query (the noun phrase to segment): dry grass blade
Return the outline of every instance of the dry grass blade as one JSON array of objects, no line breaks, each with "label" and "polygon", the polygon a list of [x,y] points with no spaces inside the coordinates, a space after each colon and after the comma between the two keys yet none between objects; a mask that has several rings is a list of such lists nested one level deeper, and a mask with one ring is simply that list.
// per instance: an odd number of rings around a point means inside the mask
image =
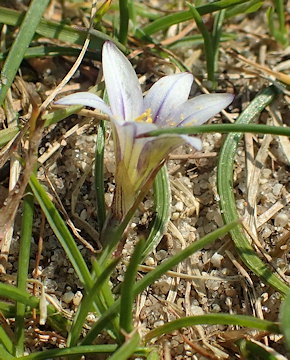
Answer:
[{"label": "dry grass blade", "polygon": [[285,74],[284,73],[272,70],[269,68],[263,65],[257,63],[251,60],[250,60],[239,54],[233,49],[230,49],[232,50],[228,52],[234,57],[237,58],[247,64],[250,65],[256,69],[263,73],[264,72],[287,85],[290,85],[290,76]]},{"label": "dry grass blade", "polygon": [[6,250],[1,253],[0,264],[1,262],[1,271],[5,271],[5,267],[8,255],[7,249],[9,240],[9,234],[13,225],[15,216],[20,202],[23,196],[31,174],[33,172],[37,159],[38,147],[42,138],[42,135],[44,127],[44,122],[39,119],[40,115],[39,110],[35,108],[28,125],[36,124],[32,126],[35,127],[34,131],[31,130],[28,142],[28,148],[24,156],[23,163],[24,163],[22,173],[17,183],[6,199],[3,206],[0,210],[0,234],[1,248]]}]

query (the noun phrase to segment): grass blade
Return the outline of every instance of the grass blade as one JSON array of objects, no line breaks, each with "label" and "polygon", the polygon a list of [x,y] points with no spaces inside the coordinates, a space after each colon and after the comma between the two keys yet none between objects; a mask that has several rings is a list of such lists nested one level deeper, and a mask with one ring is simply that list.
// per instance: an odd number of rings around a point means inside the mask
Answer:
[{"label": "grass blade", "polygon": [[[141,31],[136,34],[139,38],[145,37],[146,41],[146,35],[151,35],[161,30],[164,30],[172,25],[180,23],[192,19],[192,14],[191,10],[187,10],[165,16],[159,18],[144,27]],[[218,1],[208,4],[197,6],[196,9],[200,15],[204,15],[216,11],[228,8],[229,7],[249,1],[250,0],[222,0]]]},{"label": "grass blade", "polygon": [[134,335],[131,335],[130,339],[123,344],[112,356],[107,359],[109,360],[128,360],[132,354],[136,351],[140,341],[140,338],[138,333],[134,333]]},{"label": "grass blade", "polygon": [[129,13],[128,0],[119,0],[119,15],[120,19],[119,36],[119,41],[124,45],[126,45],[127,41],[128,32],[129,24]]},{"label": "grass blade", "polygon": [[92,304],[95,298],[100,296],[100,291],[103,284],[108,278],[113,271],[115,270],[116,266],[120,259],[114,259],[103,271],[93,285],[91,289],[85,296],[82,301],[73,321],[72,327],[69,333],[67,342],[69,347],[75,346],[79,338],[80,334],[88,313],[92,307]]},{"label": "grass blade", "polygon": [[[82,46],[85,41],[87,34],[87,28],[82,28],[69,26],[63,23],[41,19],[36,29],[36,33],[44,37],[56,39],[68,43]],[[126,48],[122,44],[111,37],[100,31],[93,29],[89,31],[91,38],[88,48],[96,52],[101,58],[100,51],[101,47],[104,41],[108,40],[113,42],[124,52],[126,52]],[[8,25],[19,26],[24,15],[23,13],[10,9],[4,7],[0,7],[0,23],[6,24]],[[42,2],[37,0],[35,1],[40,3]]]},{"label": "grass blade", "polygon": [[193,18],[198,28],[198,29],[202,35],[204,43],[204,50],[206,62],[207,70],[207,77],[208,79],[211,83],[211,88],[215,88],[215,84],[214,63],[215,58],[214,49],[215,51],[212,36],[205,25],[201,16],[196,7],[190,4],[189,3],[190,10]]},{"label": "grass blade", "polygon": [[272,322],[245,315],[219,314],[208,314],[206,315],[192,316],[180,318],[173,321],[167,323],[157,328],[150,331],[145,337],[145,341],[147,342],[153,338],[166,334],[183,327],[188,327],[196,325],[203,325],[207,324],[218,325],[216,324],[225,325],[235,325],[257,329],[264,331],[268,331],[272,333],[279,334],[281,333],[278,325]]},{"label": "grass blade", "polygon": [[290,291],[288,291],[288,293],[284,302],[282,305],[280,315],[281,327],[285,337],[285,341],[289,350],[290,350],[290,320],[289,322],[290,316]]},{"label": "grass blade", "polygon": [[15,360],[15,357],[13,356],[8,352],[7,351],[1,343],[0,345],[0,350],[1,356],[1,360]]},{"label": "grass blade", "polygon": [[11,127],[1,130],[0,131],[0,148],[6,144],[16,136],[16,135],[19,131],[19,128],[15,127]]},{"label": "grass blade", "polygon": [[[31,295],[27,292],[8,284],[0,283],[0,297],[7,299],[16,301],[26,305],[32,308],[39,309],[39,299]],[[69,323],[69,321],[59,314],[59,311],[55,309],[52,305],[48,305],[47,309],[48,315],[48,322],[55,328],[62,333],[66,333]],[[1,308],[6,307],[1,304]]]},{"label": "grass blade", "polygon": [[[121,292],[120,309],[120,329],[124,331],[127,335],[133,331],[133,307],[134,303],[135,295],[133,290],[136,279],[138,269],[138,265],[139,265],[141,261],[142,253],[144,246],[144,241],[142,238],[136,245],[125,274]],[[123,341],[126,339],[123,335]]]},{"label": "grass blade", "polygon": [[65,223],[44,189],[38,181],[35,175],[32,175],[29,182],[34,195],[42,209],[50,225],[61,244],[65,251],[80,280],[84,286],[87,292],[91,288],[92,280],[91,275],[85,262],[72,236]]},{"label": "grass blade", "polygon": [[196,126],[188,127],[169,128],[165,128],[158,130],[151,131],[140,135],[137,137],[146,137],[157,136],[163,134],[184,134],[193,135],[203,133],[217,133],[215,132],[224,133],[245,133],[268,134],[283,136],[287,136],[290,137],[290,127],[274,126],[258,124],[238,123],[240,122],[232,124],[208,124]]},{"label": "grass blade", "polygon": [[[58,46],[42,45],[40,46],[34,46],[30,47],[25,51],[24,58],[25,59],[44,57],[69,56],[75,56],[75,57],[79,56],[81,50],[79,49],[74,48],[66,46]],[[86,51],[84,58],[96,60],[100,61],[101,60],[100,53],[91,51]],[[6,59],[7,55],[7,53],[0,53],[0,59],[1,61]]]},{"label": "grass blade", "polygon": [[19,31],[3,66],[1,73],[0,96],[0,107],[5,100],[6,94],[12,83],[22,61],[25,53],[30,44],[40,20],[50,0],[32,0],[29,7],[27,12],[21,24]]},{"label": "grass blade", "polygon": [[[3,347],[2,351],[7,351],[11,355],[15,353],[15,347],[13,341],[15,339],[11,339],[11,336],[8,335],[3,327],[0,324],[0,342],[4,348]],[[5,350],[4,349],[5,347]],[[1,353],[2,355],[2,352]]]},{"label": "grass blade", "polygon": [[[217,175],[217,185],[220,198],[220,209],[226,224],[230,223],[239,217],[233,191],[233,174],[234,160],[236,155],[238,144],[241,138],[241,134],[235,133],[230,133],[225,140],[220,153]],[[234,242],[237,252],[246,266],[258,276],[264,280],[268,284],[282,293],[286,294],[289,288],[284,282],[273,273],[273,271],[266,266],[253,249],[246,236],[242,227],[238,226],[230,231],[231,236]],[[254,120],[257,115],[273,100],[276,95],[276,89],[272,86],[262,91],[249,105],[240,116],[236,122],[242,126]]]},{"label": "grass blade", "polygon": [[[19,271],[17,273],[17,287],[21,290],[26,291],[29,264],[33,222],[34,206],[34,198],[32,194],[25,194],[23,202],[23,209],[21,231],[20,244],[18,266]],[[16,341],[16,346],[15,344],[16,352],[16,356],[22,356],[24,352],[24,337],[25,321],[25,317],[26,305],[20,302],[17,302],[16,307],[15,335]]]},{"label": "grass blade", "polygon": [[31,353],[30,355],[24,356],[17,358],[17,360],[46,360],[50,358],[59,358],[63,356],[81,355],[88,354],[96,354],[111,353],[117,349],[117,345],[113,345],[101,345],[79,346],[75,347],[60,349],[54,349],[38,352]]},{"label": "grass blade", "polygon": [[[244,339],[237,341],[237,342],[241,355],[243,359],[252,360],[260,359],[265,360],[286,360],[286,358],[280,354],[278,354],[271,348],[267,348],[271,351],[266,350],[267,346],[263,345],[265,348],[252,341]],[[277,355],[279,356],[274,356]]]},{"label": "grass blade", "polygon": [[155,217],[153,221],[152,227],[149,234],[146,238],[145,246],[142,257],[144,258],[155,249],[161,240],[165,230],[165,228],[170,218],[170,210],[171,200],[170,185],[166,166],[163,166],[159,171],[154,181],[154,191],[155,213]]},{"label": "grass blade", "polygon": [[[235,227],[236,227],[239,222],[235,221],[232,223],[224,226],[207,235],[201,239],[196,241],[186,248],[170,258],[166,260],[159,265],[152,271],[148,273],[140,280],[134,286],[134,296],[136,296],[144,290],[151,284],[158,279],[165,273],[173,268],[179,263],[187,258],[197,251],[203,248],[220,237],[223,236]],[[118,313],[120,305],[120,299],[118,299],[97,321],[93,326],[86,336],[82,342],[82,345],[89,344],[93,342],[96,337],[106,326]]]}]

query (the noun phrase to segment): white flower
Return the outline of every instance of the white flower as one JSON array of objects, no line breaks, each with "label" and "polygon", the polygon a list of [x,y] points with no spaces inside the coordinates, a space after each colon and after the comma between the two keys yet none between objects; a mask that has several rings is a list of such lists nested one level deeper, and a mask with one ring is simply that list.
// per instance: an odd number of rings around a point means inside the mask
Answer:
[{"label": "white flower", "polygon": [[98,96],[88,92],[75,93],[59,100],[57,104],[72,105],[83,105],[95,108],[110,116],[113,127],[116,163],[116,172],[115,176],[116,188],[112,209],[113,215],[122,220],[134,203],[143,186],[154,177],[171,151],[182,144],[187,143],[199,150],[203,147],[199,138],[183,135],[166,134],[155,137],[137,138],[138,135],[163,127],[173,127],[199,125],[229,105],[233,99],[233,94],[217,94],[201,95],[188,100],[193,78],[190,73],[181,73],[163,77],[152,86],[144,98],[135,71],[128,60],[112,42],[105,42],[103,49],[103,70],[110,107]]}]

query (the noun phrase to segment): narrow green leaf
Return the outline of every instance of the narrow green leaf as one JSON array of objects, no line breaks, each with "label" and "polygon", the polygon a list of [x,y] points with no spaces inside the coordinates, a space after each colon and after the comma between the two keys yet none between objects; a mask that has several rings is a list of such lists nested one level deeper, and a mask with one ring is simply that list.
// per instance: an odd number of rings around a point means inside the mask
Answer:
[{"label": "narrow green leaf", "polygon": [[138,333],[136,332],[132,335],[131,335],[130,339],[125,342],[112,356],[107,359],[109,360],[128,360],[132,354],[136,351],[140,341],[140,337]]},{"label": "narrow green leaf", "polygon": [[129,13],[128,0],[119,0],[119,20],[120,24],[119,31],[119,40],[122,44],[126,45],[127,41],[128,32],[129,24]]},{"label": "narrow green leaf", "polygon": [[87,292],[91,288],[92,280],[91,275],[85,262],[72,236],[65,223],[44,189],[37,180],[36,175],[32,174],[29,183],[36,199],[41,207],[50,225],[61,244],[65,251],[80,280],[84,286]]},{"label": "narrow green leaf", "polygon": [[81,333],[84,324],[88,313],[92,307],[92,303],[96,297],[100,297],[101,292],[101,288],[103,284],[108,278],[113,271],[115,270],[116,266],[120,259],[114,259],[111,263],[110,262],[100,275],[95,281],[91,289],[85,296],[82,300],[77,312],[74,318],[71,330],[70,330],[67,342],[69,348],[76,345]]},{"label": "narrow green leaf", "polygon": [[243,315],[219,314],[207,314],[209,315],[204,315],[184,317],[167,323],[155,329],[150,331],[145,337],[145,341],[147,342],[153,338],[166,334],[183,327],[188,327],[198,325],[203,325],[207,324],[218,325],[216,324],[225,325],[235,325],[257,329],[264,331],[268,331],[276,334],[280,334],[280,330],[278,325],[270,321],[268,321],[249,316]]},{"label": "narrow green leaf", "polygon": [[162,238],[167,224],[170,218],[170,209],[171,201],[170,184],[167,169],[165,164],[159,171],[154,181],[153,192],[154,190],[154,197],[155,209],[154,213],[155,217],[152,223],[152,227],[149,234],[146,238],[145,246],[142,257],[144,258],[152,252],[160,242]]},{"label": "narrow green leaf", "polygon": [[6,299],[14,300],[20,302],[33,308],[37,308],[39,302],[37,298],[28,294],[27,292],[19,289],[13,286],[8,284],[0,283],[0,297],[2,297]]},{"label": "narrow green leaf", "polygon": [[[77,57],[80,53],[80,51],[82,50],[71,47],[65,46],[59,46],[41,45],[39,46],[34,46],[30,47],[25,51],[24,56],[25,59],[44,57],[69,56],[73,56]],[[98,51],[86,51],[84,58],[96,60],[100,61],[101,59],[100,52]],[[4,53],[0,53],[0,61],[5,60],[8,54],[6,52]]]},{"label": "narrow green leaf", "polygon": [[253,0],[249,1],[244,4],[237,5],[233,7],[226,10],[226,14],[225,17],[228,18],[235,16],[239,14],[246,14],[254,12],[259,10],[259,8],[263,5],[263,1],[259,0]]},{"label": "narrow green leaf", "polygon": [[271,353],[257,344],[252,342],[252,341],[245,339],[241,339],[243,340],[237,341],[242,358],[248,360],[280,360],[282,359],[277,357],[272,353]]},{"label": "narrow green leaf", "polygon": [[[29,263],[30,257],[30,253],[32,234],[33,221],[34,207],[34,199],[33,195],[28,193],[24,196],[23,203],[22,223],[21,228],[20,244],[18,265],[17,280],[17,287],[21,290],[25,291],[27,284]],[[24,343],[25,317],[26,305],[17,301],[16,308],[15,332],[16,344],[15,346],[16,350],[15,356],[22,356],[24,352]]]},{"label": "narrow green leaf", "polygon": [[115,351],[118,345],[109,345],[98,345],[80,346],[61,349],[54,349],[31,353],[30,355],[24,356],[17,358],[17,360],[46,360],[50,358],[58,358],[66,356],[78,355],[95,354],[111,353]]},{"label": "narrow green leaf", "polygon": [[285,341],[288,348],[290,351],[290,320],[289,322],[290,316],[290,291],[288,291],[286,298],[282,304],[279,319],[280,317],[281,327],[281,328],[285,337]]},{"label": "narrow green leaf", "polygon": [[[42,19],[36,29],[36,33],[44,37],[57,39],[61,41],[82,46],[86,38],[87,34],[87,28],[79,28],[67,25],[63,23]],[[126,52],[126,48],[120,43],[111,37],[100,31],[93,29],[90,30],[91,40],[88,48],[92,50],[100,53],[100,49],[103,42],[108,40],[113,42],[124,52]],[[18,11],[2,7],[0,7],[0,23],[9,25],[18,26],[23,18],[24,14]]]},{"label": "narrow green leaf", "polygon": [[[140,280],[134,285],[134,296],[136,296],[147,288],[151,284],[158,279],[165,273],[170,270],[197,251],[200,250],[214,241],[218,238],[223,236],[236,226],[240,222],[235,221],[232,223],[224,226],[207,235],[201,239],[196,241],[189,246],[185,249],[176,254],[170,258],[164,261],[153,270],[147,274]],[[106,326],[118,313],[120,305],[120,299],[118,299],[97,321],[93,326],[81,343],[83,345],[92,343],[96,337]]]},{"label": "narrow green leaf", "polygon": [[16,312],[15,305],[13,304],[1,301],[0,302],[0,310],[1,312],[6,318],[15,317]]},{"label": "narrow green leaf", "polygon": [[[241,134],[237,133],[230,133],[226,138],[220,152],[217,175],[217,185],[220,198],[220,209],[223,217],[226,224],[230,223],[239,217],[236,205],[233,189],[234,162],[237,151],[237,148],[241,138]],[[233,240],[238,253],[245,265],[265,282],[279,291],[284,294],[288,292],[288,287],[280,278],[276,276],[270,268],[264,264],[253,249],[244,232],[242,226],[238,226],[230,231],[231,236]],[[244,126],[255,119],[266,106],[273,100],[276,95],[276,89],[272,86],[259,93],[256,97],[242,113],[236,122],[239,125]]]},{"label": "narrow green leaf", "polygon": [[[138,31],[137,37],[141,38],[145,36],[141,33],[148,35],[146,36],[151,35],[161,30],[163,30],[171,26],[191,19],[192,18],[192,14],[190,10],[186,10],[172,14],[161,17],[147,25],[139,32]],[[249,1],[250,0],[223,0],[219,1],[216,1],[212,3],[199,6],[195,7],[201,16],[216,11],[228,8],[229,7]]]},{"label": "narrow green leaf", "polygon": [[[203,44],[203,38],[200,34],[196,34],[194,35],[186,36],[180,39],[179,39],[172,43],[168,45],[169,50],[170,49],[176,49],[185,46],[185,47],[189,47],[193,45],[199,45]],[[224,33],[221,35],[220,42],[222,42],[234,40],[238,37],[235,33],[229,34]]]},{"label": "narrow green leaf", "polygon": [[[32,308],[39,309],[39,299],[20,289],[8,284],[0,283],[0,297],[1,297],[10,301],[13,300],[21,303]],[[47,309],[48,315],[48,322],[55,328],[62,333],[66,332],[69,324],[68,320],[59,315],[57,310],[51,305],[48,305]],[[0,308],[5,307],[2,302]]]},{"label": "narrow green leaf", "polygon": [[193,135],[201,133],[217,133],[215,132],[224,133],[246,133],[269,134],[290,137],[290,127],[275,126],[256,124],[241,123],[237,122],[233,124],[208,124],[196,126],[185,127],[169,128],[165,128],[152,131],[140,135],[137,137],[146,137],[157,136],[163,134],[184,134]]},{"label": "narrow green leaf", "polygon": [[204,51],[206,60],[208,81],[209,80],[212,84],[214,88],[215,79],[214,68],[214,62],[215,58],[214,51],[215,49],[213,41],[212,36],[205,25],[201,16],[196,7],[188,3],[192,16],[199,30],[203,37],[204,45]]},{"label": "narrow green leaf", "polygon": [[19,128],[15,127],[10,127],[12,128],[8,128],[1,130],[0,131],[0,148],[6,144],[16,136],[16,135],[19,131]]},{"label": "narrow green leaf", "polygon": [[[124,331],[127,335],[133,331],[133,308],[135,296],[134,291],[134,285],[136,281],[137,271],[138,271],[138,267],[141,261],[142,252],[144,247],[144,239],[141,239],[136,245],[125,274],[123,284],[122,282],[120,309],[120,329]],[[125,338],[123,335],[123,342]]]},{"label": "narrow green leaf", "polygon": [[21,24],[19,31],[15,40],[12,46],[4,64],[1,72],[0,91],[0,107],[5,100],[6,94],[12,83],[22,61],[25,53],[33,37],[38,24],[50,0],[32,0],[24,18]]},{"label": "narrow green leaf", "polygon": [[[11,338],[6,332],[4,328],[0,324],[0,342],[9,354],[11,354],[11,355],[15,353],[15,347],[13,341],[15,339],[11,339]],[[0,353],[1,355],[1,351]],[[8,327],[8,324],[7,325]],[[3,350],[4,352],[4,349]]]},{"label": "narrow green leaf", "polygon": [[2,344],[0,344],[0,348],[1,360],[15,360],[15,357],[10,354]]}]

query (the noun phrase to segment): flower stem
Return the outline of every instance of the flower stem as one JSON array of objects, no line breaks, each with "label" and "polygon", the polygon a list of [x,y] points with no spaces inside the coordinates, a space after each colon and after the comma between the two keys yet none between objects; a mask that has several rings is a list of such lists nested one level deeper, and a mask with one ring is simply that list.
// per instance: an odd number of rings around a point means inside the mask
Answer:
[{"label": "flower stem", "polygon": [[100,240],[103,246],[103,249],[100,255],[99,262],[101,265],[105,263],[113,252],[119,242],[121,241],[125,231],[139,205],[146,195],[151,187],[156,175],[164,163],[163,161],[158,167],[151,175],[140,191],[133,205],[123,217],[124,218],[120,220],[118,216],[112,212],[108,216],[101,234]]}]

